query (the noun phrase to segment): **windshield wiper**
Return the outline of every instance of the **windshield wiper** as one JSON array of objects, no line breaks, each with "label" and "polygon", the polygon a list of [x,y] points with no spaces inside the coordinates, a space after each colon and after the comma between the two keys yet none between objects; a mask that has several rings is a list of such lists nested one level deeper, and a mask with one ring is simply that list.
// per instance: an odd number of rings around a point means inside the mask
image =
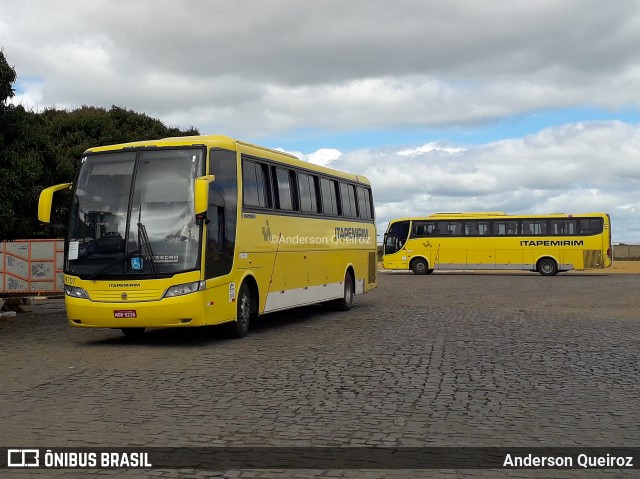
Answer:
[{"label": "windshield wiper", "polygon": [[159,278],[159,272],[154,258],[154,254],[152,250],[150,241],[145,226],[141,221],[142,203],[139,206],[139,216],[137,225],[138,229],[138,247],[140,252],[145,256],[149,263],[150,268],[154,278]]}]

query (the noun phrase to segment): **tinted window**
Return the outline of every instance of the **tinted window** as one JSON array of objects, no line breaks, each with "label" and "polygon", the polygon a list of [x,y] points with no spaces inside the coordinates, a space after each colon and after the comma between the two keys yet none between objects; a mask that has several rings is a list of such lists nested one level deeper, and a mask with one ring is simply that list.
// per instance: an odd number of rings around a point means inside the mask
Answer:
[{"label": "tinted window", "polygon": [[399,221],[391,224],[387,235],[385,239],[385,254],[389,254],[394,252],[403,247],[409,234],[410,221]]},{"label": "tinted window", "polygon": [[438,235],[445,236],[461,236],[463,231],[462,226],[462,222],[458,221],[439,221],[437,224],[438,231]]},{"label": "tinted window", "polygon": [[551,235],[572,235],[576,234],[576,220],[570,219],[554,219],[550,221]]},{"label": "tinted window", "polygon": [[337,198],[337,182],[333,180],[322,178],[320,181],[321,185],[321,189],[322,201],[325,214],[330,215],[338,215],[339,213]]},{"label": "tinted window", "polygon": [[355,194],[355,187],[352,185],[340,182],[340,186],[341,200],[342,210],[343,216],[348,217],[357,217],[356,201]]},{"label": "tinted window", "polygon": [[602,233],[603,229],[603,220],[600,218],[585,218],[578,220],[578,226],[579,234],[584,235],[593,235]]},{"label": "tinted window", "polygon": [[205,279],[221,276],[230,272],[232,267],[235,244],[236,229],[237,193],[236,153],[232,151],[212,149],[210,154],[211,160],[211,171],[215,176],[215,180],[209,184],[209,202],[207,214],[207,240],[205,258]]},{"label": "tinted window", "polygon": [[270,207],[270,196],[268,186],[268,175],[266,165],[248,160],[243,160],[243,193],[244,203],[246,206],[263,207]]},{"label": "tinted window", "polygon": [[435,222],[417,221],[413,223],[413,229],[412,236],[417,237],[423,237],[435,235],[436,229]]},{"label": "tinted window", "polygon": [[548,224],[547,220],[538,219],[540,220],[522,220],[522,233],[524,236],[535,235],[548,235]]},{"label": "tinted window", "polygon": [[518,222],[515,220],[508,220],[504,221],[493,221],[493,227],[492,234],[500,236],[506,236],[504,235],[511,236],[516,235],[518,231]]},{"label": "tinted window", "polygon": [[289,170],[281,168],[275,168],[276,173],[277,197],[278,202],[277,207],[282,210],[294,210],[294,205],[291,184],[291,175]]},{"label": "tinted window", "polygon": [[307,212],[316,213],[320,211],[318,202],[316,182],[317,184],[317,178],[311,175],[300,173],[297,175],[298,179],[298,186],[300,202],[300,208],[302,212]]},{"label": "tinted window", "polygon": [[368,189],[359,186],[357,189],[357,195],[358,205],[359,217],[365,219],[373,219],[371,204],[370,196],[370,192]]},{"label": "tinted window", "polygon": [[476,221],[465,221],[464,228],[464,235],[467,236],[477,236],[478,234],[478,222]]}]

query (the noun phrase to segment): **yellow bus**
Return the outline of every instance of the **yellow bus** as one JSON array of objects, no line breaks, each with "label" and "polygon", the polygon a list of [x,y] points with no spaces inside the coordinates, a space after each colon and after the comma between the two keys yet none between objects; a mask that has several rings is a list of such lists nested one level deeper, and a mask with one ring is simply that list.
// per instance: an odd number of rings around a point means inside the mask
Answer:
[{"label": "yellow bus", "polygon": [[251,320],[260,314],[331,300],[340,310],[350,309],[354,295],[376,288],[376,235],[373,200],[369,181],[363,176],[349,174],[304,162],[289,154],[237,141],[222,135],[171,138],[92,148],[83,154],[74,183],[57,185],[41,191],[38,210],[39,221],[50,223],[53,196],[56,191],[71,189],[72,198],[65,244],[64,276],[67,317],[71,326],[85,328],[118,328],[127,336],[140,336],[146,328],[187,327],[226,323],[233,336],[246,336]]},{"label": "yellow bus", "polygon": [[530,215],[508,215],[502,212],[480,212],[476,213],[437,213],[427,217],[394,219],[390,222],[384,238],[383,253],[383,268],[394,270],[411,270],[416,274],[429,274],[436,270],[530,270],[548,276],[573,269],[580,270],[609,267],[612,263],[611,229],[609,214],[603,213]]}]

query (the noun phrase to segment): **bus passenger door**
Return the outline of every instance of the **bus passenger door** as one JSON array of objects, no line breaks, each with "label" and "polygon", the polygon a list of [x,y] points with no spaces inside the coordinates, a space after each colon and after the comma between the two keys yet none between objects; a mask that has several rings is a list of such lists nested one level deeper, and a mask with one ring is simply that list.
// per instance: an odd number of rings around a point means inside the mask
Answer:
[{"label": "bus passenger door", "polygon": [[384,237],[383,250],[383,267],[389,269],[408,269],[407,254],[400,239],[396,233],[386,233]]},{"label": "bus passenger door", "polygon": [[392,224],[384,237],[383,250],[383,267],[389,269],[408,269],[409,265],[409,259],[407,255],[407,251],[405,247],[409,234],[410,221],[399,221]]}]

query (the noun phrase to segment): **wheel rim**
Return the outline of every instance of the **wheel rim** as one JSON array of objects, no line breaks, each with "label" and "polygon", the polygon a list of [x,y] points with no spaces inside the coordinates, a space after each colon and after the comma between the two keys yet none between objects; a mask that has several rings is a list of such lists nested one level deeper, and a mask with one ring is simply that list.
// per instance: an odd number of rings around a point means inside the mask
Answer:
[{"label": "wheel rim", "polygon": [[416,263],[416,267],[417,271],[422,272],[426,270],[426,265],[422,262],[420,261]]},{"label": "wheel rim", "polygon": [[544,262],[542,265],[542,268],[543,272],[547,273],[551,273],[553,270],[553,266],[552,264],[548,262]]}]

